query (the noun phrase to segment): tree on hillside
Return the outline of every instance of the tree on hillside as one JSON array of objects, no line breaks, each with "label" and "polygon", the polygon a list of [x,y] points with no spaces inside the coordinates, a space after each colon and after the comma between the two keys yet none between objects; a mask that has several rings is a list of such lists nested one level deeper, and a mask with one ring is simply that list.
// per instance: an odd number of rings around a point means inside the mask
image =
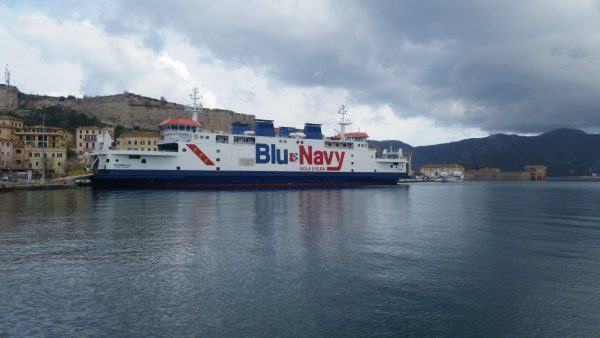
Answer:
[{"label": "tree on hillside", "polygon": [[68,108],[57,106],[52,106],[37,110],[21,117],[24,121],[25,125],[42,125],[42,116],[45,116],[45,125],[51,127],[59,127],[67,130],[73,133],[78,126],[105,126],[95,117],[90,117],[84,114]]}]

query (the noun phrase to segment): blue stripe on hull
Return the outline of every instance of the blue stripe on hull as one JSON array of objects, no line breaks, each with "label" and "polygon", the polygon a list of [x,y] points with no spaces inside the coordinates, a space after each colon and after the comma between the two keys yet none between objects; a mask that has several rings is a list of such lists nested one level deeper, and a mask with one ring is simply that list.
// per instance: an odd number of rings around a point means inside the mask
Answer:
[{"label": "blue stripe on hull", "polygon": [[332,186],[355,185],[373,185],[396,184],[399,179],[409,177],[404,173],[374,173],[307,172],[240,171],[206,171],[164,170],[99,170],[92,178],[93,186],[105,187],[190,188],[212,188],[233,187],[231,188],[266,186],[280,187],[285,186]]}]

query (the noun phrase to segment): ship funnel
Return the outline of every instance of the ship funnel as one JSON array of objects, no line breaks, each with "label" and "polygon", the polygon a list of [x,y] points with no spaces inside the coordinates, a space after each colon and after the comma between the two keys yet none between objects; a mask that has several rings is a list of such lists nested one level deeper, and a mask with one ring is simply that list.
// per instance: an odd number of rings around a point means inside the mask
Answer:
[{"label": "ship funnel", "polygon": [[233,122],[231,125],[231,133],[234,134],[243,134],[247,131],[249,130],[248,125],[248,124],[237,122]]},{"label": "ship funnel", "polygon": [[273,137],[275,136],[275,132],[273,122],[273,120],[260,120],[256,119],[255,121],[254,130],[256,136],[266,136]]},{"label": "ship funnel", "polygon": [[290,137],[290,134],[294,133],[296,130],[295,128],[291,127],[280,127],[279,130],[279,136],[282,137]]},{"label": "ship funnel", "polygon": [[321,129],[321,124],[319,124],[305,123],[304,130],[304,135],[305,133],[307,139],[322,139],[323,135]]}]

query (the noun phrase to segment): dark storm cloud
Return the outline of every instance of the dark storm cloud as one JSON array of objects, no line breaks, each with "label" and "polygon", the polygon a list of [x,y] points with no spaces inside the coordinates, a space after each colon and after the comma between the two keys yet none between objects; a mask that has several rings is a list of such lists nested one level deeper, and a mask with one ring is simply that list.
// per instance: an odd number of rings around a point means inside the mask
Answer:
[{"label": "dark storm cloud", "polygon": [[[171,29],[186,35],[194,45],[206,48],[217,57],[231,63],[267,68],[270,76],[283,83],[304,86],[318,86],[347,89],[355,101],[374,105],[389,104],[399,116],[430,116],[440,125],[455,124],[493,131],[542,132],[556,127],[600,128],[600,15],[598,2],[512,1],[441,1],[304,2],[260,3],[220,1],[201,4],[184,1],[168,2],[123,3],[114,20],[124,22],[143,22],[140,26],[145,34],[156,29]],[[129,25],[110,21],[105,25],[119,27]],[[150,40],[154,49],[160,46],[160,39]]]}]

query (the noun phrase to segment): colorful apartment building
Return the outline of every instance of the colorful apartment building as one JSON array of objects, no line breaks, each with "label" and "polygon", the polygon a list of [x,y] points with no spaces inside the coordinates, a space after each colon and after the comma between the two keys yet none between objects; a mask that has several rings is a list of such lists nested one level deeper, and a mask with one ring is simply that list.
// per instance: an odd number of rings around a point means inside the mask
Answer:
[{"label": "colorful apartment building", "polygon": [[132,131],[127,133],[120,136],[117,140],[116,148],[120,150],[129,150],[152,151],[158,151],[157,142],[160,138],[160,132],[140,131]]},{"label": "colorful apartment building", "polygon": [[45,166],[48,173],[63,174],[66,172],[67,157],[67,151],[66,144],[68,136],[67,131],[61,128],[39,126],[28,126],[14,132],[15,142],[20,141],[18,147],[14,147],[15,159],[16,163],[16,157],[24,158],[26,152],[28,156],[28,163],[20,163],[28,169],[39,171]]}]

